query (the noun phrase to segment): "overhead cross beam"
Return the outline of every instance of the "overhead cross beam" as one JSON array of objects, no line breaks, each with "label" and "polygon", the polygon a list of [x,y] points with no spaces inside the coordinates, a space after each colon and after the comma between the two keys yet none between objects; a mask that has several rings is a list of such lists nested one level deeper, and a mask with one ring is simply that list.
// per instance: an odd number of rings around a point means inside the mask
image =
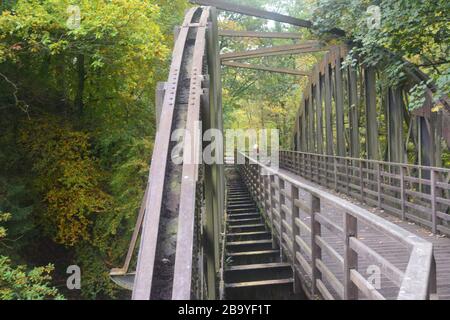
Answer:
[{"label": "overhead cross beam", "polygon": [[[228,1],[218,0],[190,0],[191,3],[200,5],[216,7],[218,9],[245,15],[257,17],[270,20],[276,21],[301,27],[309,28],[313,28],[313,25],[311,21],[306,20],[293,17],[252,7],[233,3],[229,3]],[[342,29],[334,28],[328,31],[334,35],[341,36],[345,36],[345,33]]]},{"label": "overhead cross beam", "polygon": [[245,63],[241,63],[224,61],[222,65],[230,67],[258,70],[270,72],[287,74],[299,76],[307,76],[311,75],[308,72],[304,71],[289,69],[284,68],[266,67],[268,66],[254,65]]},{"label": "overhead cross beam", "polygon": [[317,41],[310,41],[300,44],[290,45],[276,46],[240,52],[227,53],[220,55],[222,61],[232,60],[236,60],[269,56],[296,54],[315,52],[323,51],[327,51],[328,47],[322,45]]},{"label": "overhead cross beam", "polygon": [[302,27],[311,28],[313,24],[309,21],[305,20],[296,18],[281,14],[267,11],[255,8],[249,6],[241,5],[220,0],[190,0],[191,3],[208,6],[212,6],[218,9],[251,16],[272,20]]},{"label": "overhead cross beam", "polygon": [[303,36],[299,33],[291,32],[267,32],[247,31],[225,30],[219,30],[219,36],[226,37],[239,37],[244,38],[242,37],[255,38],[268,38],[289,39],[301,39],[302,37]]}]

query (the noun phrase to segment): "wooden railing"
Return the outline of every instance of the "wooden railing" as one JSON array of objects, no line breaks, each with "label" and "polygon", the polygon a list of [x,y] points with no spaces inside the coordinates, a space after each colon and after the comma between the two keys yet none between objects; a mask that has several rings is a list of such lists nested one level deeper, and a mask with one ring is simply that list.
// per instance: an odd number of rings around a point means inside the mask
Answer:
[{"label": "wooden railing", "polygon": [[450,169],[422,166],[362,159],[292,151],[280,151],[280,167],[293,172],[311,181],[323,186],[328,187],[352,197],[371,206],[375,206],[404,220],[409,220],[431,229],[433,233],[441,232],[443,234],[450,235],[450,185],[449,181],[450,175]]},{"label": "wooden railing", "polygon": [[[432,244],[386,220],[381,218],[358,206],[304,183],[298,181],[243,154],[247,164],[239,165],[239,169],[250,192],[260,208],[274,236],[274,243],[282,250],[282,256],[291,262],[295,276],[295,289],[302,288],[312,298],[319,296],[325,299],[358,299],[360,291],[366,299],[426,299],[436,292],[436,275]],[[372,234],[378,234],[408,255],[404,268],[389,261],[390,256],[378,252],[379,246],[371,239],[364,240],[358,233],[362,228],[370,228]],[[378,288],[370,281],[365,278],[362,271],[363,262],[376,266],[380,271],[385,287]],[[397,288],[392,292],[392,285]]]}]

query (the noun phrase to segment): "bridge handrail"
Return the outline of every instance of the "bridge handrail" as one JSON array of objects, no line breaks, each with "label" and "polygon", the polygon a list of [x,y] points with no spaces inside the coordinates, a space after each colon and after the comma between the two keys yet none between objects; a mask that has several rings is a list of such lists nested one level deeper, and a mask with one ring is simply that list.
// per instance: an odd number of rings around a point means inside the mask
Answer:
[{"label": "bridge handrail", "polygon": [[397,216],[404,220],[409,219],[432,230],[433,234],[439,232],[450,235],[450,229],[448,225],[450,217],[446,212],[450,206],[450,169],[435,167],[357,158],[284,150],[280,154],[280,164],[284,168],[308,179],[318,184],[338,190],[352,197],[385,210],[389,213]]},{"label": "bridge handrail", "polygon": [[450,173],[450,169],[441,167],[430,166],[410,164],[408,163],[393,162],[378,160],[349,157],[323,154],[308,152],[293,150],[280,150],[280,152],[289,152],[309,155],[316,156],[320,156],[328,158],[332,158],[346,160],[358,161],[362,161],[368,163],[378,164],[408,168],[414,169],[431,170],[437,171],[445,173]]},{"label": "bridge handrail", "polygon": [[[414,234],[360,207],[317,188],[296,180],[261,163],[245,154],[241,154],[246,160],[244,167],[244,178],[256,202],[265,210],[265,214],[269,216],[273,230],[280,240],[280,248],[287,247],[294,270],[303,269],[311,278],[311,289],[312,295],[320,292],[323,297],[333,299],[332,295],[323,282],[322,277],[326,278],[341,299],[356,299],[359,289],[370,299],[380,299],[384,298],[357,270],[358,253],[381,264],[385,275],[400,287],[397,299],[429,299],[429,294],[435,292],[435,267],[432,243],[426,241]],[[394,239],[398,242],[407,246],[411,251],[406,271],[402,272],[370,248],[357,239],[357,226],[358,220]],[[344,213],[344,226],[342,230],[344,241],[344,257],[340,257],[324,240],[321,236],[321,226],[327,227],[327,221],[320,212],[320,204],[323,200],[341,209]],[[302,206],[297,194],[300,189],[311,194],[310,210],[311,214],[311,225],[309,229],[311,236],[311,246],[310,250],[313,263],[309,264],[300,252],[300,248],[304,249],[306,244],[295,232],[301,227],[309,227],[294,215]],[[321,259],[321,250],[327,251],[344,265],[344,284],[340,283],[336,277]],[[291,195],[289,196],[284,188],[286,183],[291,184]],[[286,221],[286,211],[291,213],[291,222]],[[291,198],[291,208],[286,206],[286,198]],[[399,281],[395,280],[399,273],[402,277]],[[278,200],[274,199],[278,187]],[[269,194],[269,203],[266,202],[267,194]],[[277,209],[272,205],[277,202]],[[258,166],[252,168],[251,164]]]}]

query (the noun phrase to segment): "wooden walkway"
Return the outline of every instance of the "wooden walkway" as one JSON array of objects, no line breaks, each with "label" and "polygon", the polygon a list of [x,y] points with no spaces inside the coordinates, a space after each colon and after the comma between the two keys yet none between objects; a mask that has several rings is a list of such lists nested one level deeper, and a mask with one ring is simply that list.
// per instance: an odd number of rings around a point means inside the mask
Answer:
[{"label": "wooden walkway", "polygon": [[[438,293],[439,299],[446,300],[450,300],[450,239],[444,236],[433,235],[431,231],[419,226],[412,222],[405,222],[376,208],[370,207],[344,195],[318,185],[307,180],[287,170],[281,169],[279,172],[301,182],[315,187],[324,191],[338,196],[355,204],[419,236],[424,239],[433,243],[437,268],[437,275]],[[367,244],[378,253],[404,272],[408,262],[409,252],[407,248],[396,241],[365,225],[358,224],[358,239]],[[339,212],[332,204],[326,203],[321,203],[321,213],[325,215],[331,220],[342,227],[343,223],[343,212]],[[393,283],[382,275],[379,292],[389,299],[395,299],[398,293],[398,286]],[[322,228],[322,236],[339,254],[343,254],[343,245],[342,240],[329,232],[326,228]],[[343,282],[343,272],[334,259],[323,252],[323,259],[325,263],[336,276],[341,283]],[[358,271],[368,279],[378,266],[370,264],[370,263],[359,257],[358,264]],[[306,207],[310,201],[310,194],[300,190],[300,198]],[[310,214],[304,212],[300,209],[300,219],[310,227]],[[300,232],[301,239],[311,246],[309,234]],[[324,281],[327,288],[337,298],[336,292],[331,284]],[[303,256],[308,258],[308,253]]]}]

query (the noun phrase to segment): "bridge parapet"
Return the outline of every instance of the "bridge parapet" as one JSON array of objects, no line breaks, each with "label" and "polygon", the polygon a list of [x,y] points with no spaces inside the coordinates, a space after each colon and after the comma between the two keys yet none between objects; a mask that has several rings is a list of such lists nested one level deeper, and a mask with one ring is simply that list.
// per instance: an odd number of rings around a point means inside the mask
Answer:
[{"label": "bridge parapet", "polygon": [[[273,232],[277,244],[291,264],[296,276],[296,286],[303,286],[304,291],[312,298],[319,296],[325,299],[359,299],[361,294],[368,299],[427,299],[436,292],[436,267],[433,254],[433,245],[412,233],[358,206],[315,187],[297,180],[282,171],[276,171],[243,154],[247,164],[238,166],[253,197],[257,202]],[[401,264],[390,262],[393,256],[392,252],[385,254],[379,252],[380,238],[390,246],[405,254],[405,262]],[[364,267],[378,270],[381,274],[380,282],[368,280],[364,275]],[[381,281],[385,283],[383,287],[378,287]]]},{"label": "bridge parapet", "polygon": [[295,173],[317,184],[340,192],[369,205],[377,207],[403,220],[409,220],[432,230],[433,234],[439,233],[450,236],[450,186],[448,182],[450,178],[450,169],[406,164],[356,158],[335,156],[293,151],[280,151],[280,167]]}]

